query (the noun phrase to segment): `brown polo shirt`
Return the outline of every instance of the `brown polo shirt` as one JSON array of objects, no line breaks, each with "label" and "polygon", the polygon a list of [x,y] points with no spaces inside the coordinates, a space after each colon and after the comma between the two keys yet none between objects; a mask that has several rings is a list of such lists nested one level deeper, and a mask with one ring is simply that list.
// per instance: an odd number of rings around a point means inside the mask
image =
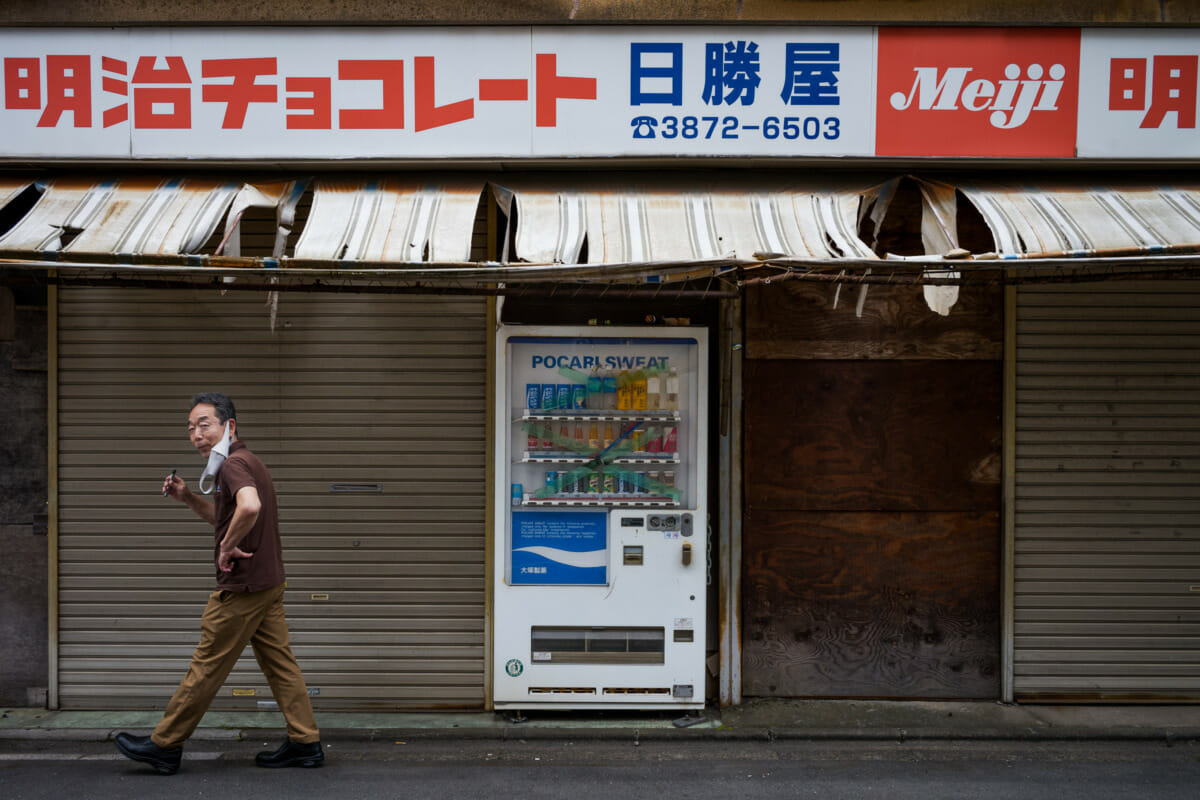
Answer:
[{"label": "brown polo shirt", "polygon": [[232,443],[228,456],[218,471],[214,502],[215,524],[214,563],[219,552],[219,546],[227,531],[236,509],[236,494],[242,487],[253,486],[257,491],[261,504],[260,512],[252,529],[237,545],[241,550],[253,554],[252,558],[237,559],[231,572],[216,571],[218,589],[237,592],[254,592],[271,588],[284,582],[285,577],[278,523],[278,512],[272,479],[265,465],[240,440]]}]

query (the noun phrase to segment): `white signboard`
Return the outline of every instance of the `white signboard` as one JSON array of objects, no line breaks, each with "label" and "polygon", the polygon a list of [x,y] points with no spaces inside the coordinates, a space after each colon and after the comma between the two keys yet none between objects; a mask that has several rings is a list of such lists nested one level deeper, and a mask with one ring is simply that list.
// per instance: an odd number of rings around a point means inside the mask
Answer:
[{"label": "white signboard", "polygon": [[3,90],[0,159],[398,160],[607,157],[822,157],[1196,159],[1196,112],[1200,30],[1037,28],[579,26],[467,28],[12,29],[0,31]]},{"label": "white signboard", "polygon": [[567,103],[562,124],[532,126],[532,154],[598,156],[609,155],[872,156],[874,137],[872,122],[874,29],[864,28],[736,28],[712,29],[601,28],[582,33],[577,29],[535,29],[533,39],[536,60],[552,52],[563,75],[595,75],[595,103]]},{"label": "white signboard", "polygon": [[1198,64],[1200,60],[1200,30],[1145,31],[1095,30],[1086,32],[1081,42],[1080,97],[1077,142],[1078,157],[1200,158],[1200,134],[1197,129]]},{"label": "white signboard", "polygon": [[553,28],[280,30],[247,28],[231,30],[39,30],[1,33],[5,86],[3,155],[11,157],[214,158],[218,159],[506,157],[601,155],[871,155],[872,29],[557,29]]}]

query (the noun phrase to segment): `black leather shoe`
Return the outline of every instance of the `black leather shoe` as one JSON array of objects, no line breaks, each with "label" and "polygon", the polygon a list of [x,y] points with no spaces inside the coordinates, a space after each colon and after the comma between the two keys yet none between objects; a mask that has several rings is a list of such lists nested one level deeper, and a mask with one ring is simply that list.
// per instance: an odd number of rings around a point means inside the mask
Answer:
[{"label": "black leather shoe", "polygon": [[160,774],[167,775],[173,774],[178,771],[180,765],[182,753],[182,747],[167,749],[161,748],[154,743],[149,736],[134,736],[121,731],[115,738],[115,744],[120,752],[131,759],[149,764]]},{"label": "black leather shoe", "polygon": [[313,768],[322,766],[324,755],[322,747],[320,742],[306,743],[298,743],[287,740],[273,753],[265,751],[256,755],[256,766],[268,768],[297,767]]}]

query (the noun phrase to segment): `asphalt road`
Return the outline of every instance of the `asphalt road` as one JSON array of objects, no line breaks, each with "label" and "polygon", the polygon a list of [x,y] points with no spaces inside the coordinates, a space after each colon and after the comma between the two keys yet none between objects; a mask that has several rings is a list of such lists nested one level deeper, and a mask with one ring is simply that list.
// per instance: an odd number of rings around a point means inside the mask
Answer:
[{"label": "asphalt road", "polygon": [[112,743],[0,742],[0,796],[8,800],[43,798],[164,798],[171,800],[206,798],[265,800],[317,797],[337,800],[447,798],[462,800],[506,798],[602,798],[606,800],[697,798],[823,798],[884,798],[891,800],[946,798],[989,798],[1023,800],[1189,798],[1200,796],[1200,743],[1124,742],[768,742],[722,741],[437,741],[328,743],[326,767],[315,770],[264,770],[253,766],[254,753],[277,742],[196,742],[189,744],[180,773],[162,777],[116,753]]}]

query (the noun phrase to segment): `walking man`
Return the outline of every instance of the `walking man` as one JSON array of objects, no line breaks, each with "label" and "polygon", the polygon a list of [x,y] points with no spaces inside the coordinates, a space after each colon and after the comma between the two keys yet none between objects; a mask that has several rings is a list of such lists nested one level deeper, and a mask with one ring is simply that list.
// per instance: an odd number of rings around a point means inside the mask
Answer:
[{"label": "walking man", "polygon": [[203,458],[210,460],[199,483],[203,491],[206,477],[215,476],[215,499],[213,503],[192,492],[174,472],[163,481],[163,494],[182,502],[215,529],[216,590],[211,594],[201,620],[201,636],[188,671],[170,701],[161,721],[150,736],[135,736],[122,732],[114,739],[118,749],[128,757],[151,765],[160,774],[174,774],[179,768],[184,742],[189,738],[249,642],[287,724],[287,739],[277,751],[258,753],[256,764],[263,767],[321,767],[324,756],[305,681],[289,645],[289,633],[282,603],[285,584],[276,500],[271,476],[264,464],[238,439],[235,409],[229,398],[219,393],[195,394],[188,420],[188,436]]}]

